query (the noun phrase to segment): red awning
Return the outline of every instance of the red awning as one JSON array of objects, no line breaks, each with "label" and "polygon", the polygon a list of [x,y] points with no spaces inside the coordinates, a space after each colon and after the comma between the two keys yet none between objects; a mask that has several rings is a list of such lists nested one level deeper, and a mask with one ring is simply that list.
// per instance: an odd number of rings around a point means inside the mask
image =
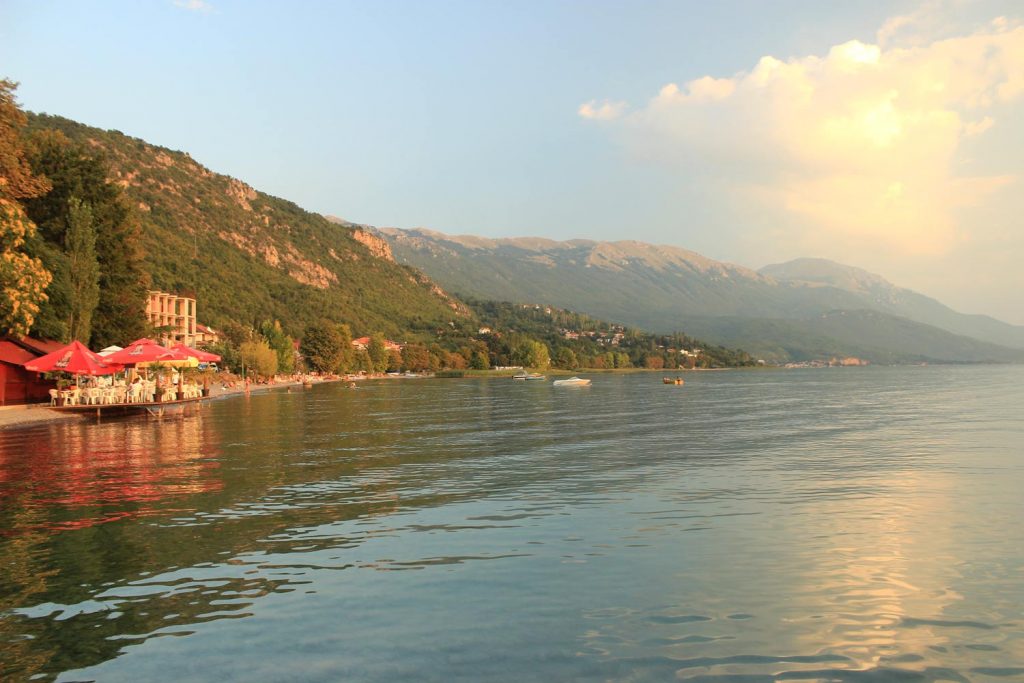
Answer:
[{"label": "red awning", "polygon": [[96,375],[102,375],[111,374],[122,369],[121,364],[111,361],[96,354],[76,340],[65,347],[54,352],[22,364],[27,370],[35,372],[48,372],[61,371],[73,374]]}]

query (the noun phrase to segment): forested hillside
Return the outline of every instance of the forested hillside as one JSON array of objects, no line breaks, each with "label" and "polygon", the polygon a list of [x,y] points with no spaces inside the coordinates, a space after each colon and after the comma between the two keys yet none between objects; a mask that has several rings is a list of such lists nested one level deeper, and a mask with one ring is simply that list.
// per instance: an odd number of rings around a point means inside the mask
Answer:
[{"label": "forested hillside", "polygon": [[415,269],[374,255],[373,238],[347,227],[337,225],[290,202],[257,191],[238,180],[212,172],[184,153],[162,148],[115,131],[104,131],[57,116],[29,115],[29,132],[35,136],[46,130],[58,130],[83,154],[103,158],[114,185],[122,188],[140,228],[138,248],[143,270],[153,288],[196,294],[200,321],[216,328],[232,320],[252,326],[265,319],[277,319],[294,336],[308,325],[323,318],[349,325],[355,334],[380,332],[397,337],[411,332],[432,330],[468,314],[466,310]]}]

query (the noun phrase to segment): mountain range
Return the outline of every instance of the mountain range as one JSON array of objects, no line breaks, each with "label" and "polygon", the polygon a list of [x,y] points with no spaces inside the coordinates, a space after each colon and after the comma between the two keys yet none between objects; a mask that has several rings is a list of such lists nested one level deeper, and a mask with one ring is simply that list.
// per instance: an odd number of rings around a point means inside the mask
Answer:
[{"label": "mountain range", "polygon": [[240,180],[208,170],[187,154],[55,116],[33,114],[30,128],[59,130],[73,142],[101,152],[140,221],[146,271],[154,288],[195,294],[200,302],[199,320],[215,327],[231,321],[249,324],[274,317],[295,334],[322,317],[349,323],[355,333],[431,337],[438,328],[473,329],[473,313],[456,296],[462,294],[475,299],[547,304],[657,333],[679,332],[725,346],[744,349],[773,362],[853,355],[877,362],[949,361],[953,362],[1024,361],[1024,328],[983,316],[961,314],[928,297],[900,287],[863,270],[818,259],[801,259],[756,270],[721,262],[681,248],[631,241],[551,240],[540,238],[490,239],[417,230],[378,229],[306,211],[291,202],[260,192]]},{"label": "mountain range", "polygon": [[419,268],[450,292],[492,299],[546,303],[657,332],[681,331],[727,346],[740,347],[770,361],[804,360],[840,355],[859,356],[878,362],[1003,362],[1024,360],[1024,329],[987,316],[960,314],[932,298],[893,284],[879,276],[857,268],[820,259],[800,259],[755,270],[717,261],[682,248],[631,241],[602,242],[587,240],[557,241],[539,238],[490,239],[471,236],[452,236],[424,229],[404,230],[384,228],[375,231],[389,242],[396,260]]}]

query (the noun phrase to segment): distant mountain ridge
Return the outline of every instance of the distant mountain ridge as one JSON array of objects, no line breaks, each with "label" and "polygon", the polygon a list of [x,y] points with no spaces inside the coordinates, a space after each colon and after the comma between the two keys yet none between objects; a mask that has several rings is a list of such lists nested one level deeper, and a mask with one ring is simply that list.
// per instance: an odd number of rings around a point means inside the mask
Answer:
[{"label": "distant mountain ridge", "polygon": [[991,343],[1017,348],[1024,348],[1024,327],[1009,324],[987,315],[959,313],[938,301],[909,289],[897,286],[878,275],[859,268],[819,258],[800,258],[784,263],[765,266],[758,272],[782,282],[812,286],[828,286],[856,294],[872,304],[868,308],[885,311],[947,330],[956,334],[974,337]]},{"label": "distant mountain ridge", "polygon": [[[984,316],[963,315],[926,296],[896,286],[869,272],[819,259],[803,259],[755,270],[714,260],[683,248],[631,241],[601,242],[586,240],[558,241],[540,238],[491,239],[471,236],[451,236],[423,229],[405,230],[387,228],[376,231],[390,243],[396,260],[420,268],[450,291],[492,299],[548,303],[657,332],[682,330],[724,345],[741,347],[777,360],[799,359],[833,352],[839,354],[868,350],[878,359],[893,362],[924,360],[965,361],[1014,361],[1024,359],[1024,329]],[[891,331],[889,340],[839,323],[827,314],[844,311],[869,311],[881,314],[872,324]],[[811,347],[801,341],[809,336],[822,342]],[[975,338],[969,343],[952,337],[966,335]],[[757,327],[761,335],[746,333]],[[766,319],[780,322],[765,326]]]}]

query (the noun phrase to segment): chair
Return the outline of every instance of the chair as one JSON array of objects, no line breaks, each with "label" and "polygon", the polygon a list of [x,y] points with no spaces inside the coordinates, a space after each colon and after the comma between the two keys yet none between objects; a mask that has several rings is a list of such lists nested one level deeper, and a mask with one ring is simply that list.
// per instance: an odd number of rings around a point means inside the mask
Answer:
[{"label": "chair", "polygon": [[48,393],[50,397],[50,405],[53,406],[57,405],[58,401],[59,393],[56,389],[50,389]]}]

